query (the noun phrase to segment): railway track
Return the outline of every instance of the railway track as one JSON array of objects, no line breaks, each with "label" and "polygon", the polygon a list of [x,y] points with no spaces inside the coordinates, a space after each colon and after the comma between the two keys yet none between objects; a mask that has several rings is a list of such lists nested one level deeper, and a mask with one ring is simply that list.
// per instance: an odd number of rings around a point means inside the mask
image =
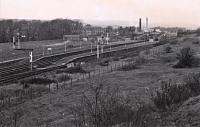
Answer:
[{"label": "railway track", "polygon": [[[5,75],[1,77],[0,81],[0,85],[7,85],[11,83],[18,82],[19,80],[24,78],[29,77],[43,73],[55,70],[61,68],[66,67],[66,65],[64,64],[58,64],[60,65],[56,65],[50,66],[46,68],[39,70],[32,70],[34,71],[27,70],[23,72],[11,74],[9,75]],[[55,58],[60,57],[60,60],[61,58],[65,64],[66,62],[66,64],[74,61],[78,59],[94,56],[96,55],[96,52],[90,53],[91,50],[89,49],[85,49],[87,50],[84,50],[72,52],[67,53],[63,54],[59,54],[48,57],[45,57],[38,60],[44,61],[44,59],[49,59],[53,60]],[[108,49],[111,47],[107,46],[105,47],[105,51],[104,54],[125,50],[128,50],[137,49],[137,48],[151,45],[155,45],[157,43],[144,43],[140,41],[140,43],[138,42],[137,44],[133,43],[126,43],[126,47],[125,48],[124,44],[113,45],[111,46],[112,50]],[[93,48],[94,51],[96,51],[96,48]],[[63,59],[64,57],[65,59],[64,61]],[[36,60],[35,62],[37,62]]]}]

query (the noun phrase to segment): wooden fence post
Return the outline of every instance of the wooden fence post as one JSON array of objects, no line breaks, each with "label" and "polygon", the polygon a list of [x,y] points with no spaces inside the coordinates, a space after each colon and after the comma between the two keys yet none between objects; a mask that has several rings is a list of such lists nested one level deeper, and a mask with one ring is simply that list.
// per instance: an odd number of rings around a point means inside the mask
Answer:
[{"label": "wooden fence post", "polygon": [[70,83],[72,88],[72,78],[70,78]]},{"label": "wooden fence post", "polygon": [[88,73],[89,75],[89,80],[91,77],[90,72]]},{"label": "wooden fence post", "polygon": [[11,107],[11,100],[10,96],[8,97],[9,101],[9,107]]},{"label": "wooden fence post", "polygon": [[49,93],[51,90],[50,91],[51,87],[50,89],[50,83],[49,86]]},{"label": "wooden fence post", "polygon": [[21,92],[20,97],[21,101],[19,102],[23,103],[22,102],[23,96],[22,98],[23,95],[21,94],[23,94],[21,90],[20,94]]},{"label": "wooden fence post", "polygon": [[58,89],[59,85],[58,87],[58,81],[56,84],[57,91]]},{"label": "wooden fence post", "polygon": [[32,87],[30,87],[30,94],[32,100]]}]

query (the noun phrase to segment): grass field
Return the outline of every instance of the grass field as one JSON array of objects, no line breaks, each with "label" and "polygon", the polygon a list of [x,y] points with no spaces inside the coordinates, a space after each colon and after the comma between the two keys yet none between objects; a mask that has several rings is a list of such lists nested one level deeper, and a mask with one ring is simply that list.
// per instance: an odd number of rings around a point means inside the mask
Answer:
[{"label": "grass field", "polygon": [[[38,55],[42,55],[43,53],[43,47],[44,49],[45,56],[49,54],[47,50],[47,48],[52,48],[52,52],[55,53],[61,53],[65,51],[65,44],[63,40],[48,40],[44,41],[35,41],[25,42],[21,42],[22,48],[31,48],[35,50],[33,50],[33,54],[34,56]],[[28,53],[23,51],[15,50],[13,50],[12,43],[0,43],[0,62],[24,57],[28,57]],[[67,45],[67,50],[72,50],[70,49],[80,47],[80,44],[83,48],[85,46],[89,46],[90,44],[90,42],[68,42]]]},{"label": "grass field", "polygon": [[[171,67],[177,63],[176,55],[182,47],[190,46],[194,51],[196,56],[199,57],[200,49],[200,44],[194,43],[194,39],[195,40],[200,38],[193,35],[192,35],[181,38],[179,38],[177,44],[167,44],[156,47],[152,49],[148,49],[140,53],[140,57],[143,57],[146,61],[146,62],[139,64],[137,69],[129,71],[116,71],[98,76],[93,77],[91,82],[94,83],[100,82],[107,86],[114,88],[118,86],[124,94],[134,93],[130,95],[132,100],[134,101],[136,96],[141,99],[142,103],[151,103],[150,95],[146,89],[154,90],[160,87],[162,81],[167,81],[171,80],[172,82],[179,83],[183,82],[186,75],[199,72],[200,67],[190,68],[176,69]],[[75,82],[72,87],[68,87],[67,89],[53,92],[50,94],[45,94],[42,96],[32,100],[26,102],[17,106],[21,112],[23,110],[23,114],[18,121],[19,125],[23,127],[45,126],[56,127],[74,127],[71,123],[72,115],[69,107],[80,103],[83,92],[88,91],[90,80]],[[156,111],[149,115],[149,117],[145,118],[147,127],[199,127],[200,125],[200,100],[200,96],[192,98],[181,104],[179,108],[171,113],[162,114],[161,112],[156,112]],[[121,61],[134,60],[138,58],[133,57],[129,54],[128,58],[124,57],[124,59],[118,59]],[[92,69],[102,68],[94,62],[90,62]],[[166,53],[165,49],[169,45],[172,49],[172,53]],[[10,86],[10,90],[15,87]],[[110,64],[114,64],[114,61]]]},{"label": "grass field", "polygon": [[[61,40],[48,40],[44,41],[37,41],[21,42],[22,48],[31,48],[33,49],[33,53],[34,59],[35,59],[42,56],[44,51],[45,56],[50,55],[50,54],[47,50],[47,48],[52,48],[52,53],[54,54],[59,53],[63,53],[65,52],[65,41]],[[2,62],[6,61],[20,58],[29,57],[28,52],[21,51],[17,50],[13,50],[12,43],[0,43],[0,62]],[[81,41],[78,42],[68,42],[66,45],[67,49],[66,49],[67,51],[71,51],[77,48],[91,47],[91,43],[90,41],[85,42]],[[115,42],[110,42],[113,43],[122,43],[122,41],[117,41]],[[95,45],[94,43],[92,46],[94,47]]]}]

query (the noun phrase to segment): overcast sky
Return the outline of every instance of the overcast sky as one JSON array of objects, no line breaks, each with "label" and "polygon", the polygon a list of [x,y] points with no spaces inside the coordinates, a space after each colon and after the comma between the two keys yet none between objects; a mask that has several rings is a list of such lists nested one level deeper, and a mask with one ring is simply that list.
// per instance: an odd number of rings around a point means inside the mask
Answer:
[{"label": "overcast sky", "polygon": [[136,23],[141,16],[145,22],[145,18],[148,17],[150,24],[160,26],[175,26],[196,27],[200,27],[200,0],[0,0],[0,18],[25,19],[47,19],[62,18],[81,19],[86,22],[95,22],[100,23],[104,21],[112,22],[126,25],[136,25]]}]

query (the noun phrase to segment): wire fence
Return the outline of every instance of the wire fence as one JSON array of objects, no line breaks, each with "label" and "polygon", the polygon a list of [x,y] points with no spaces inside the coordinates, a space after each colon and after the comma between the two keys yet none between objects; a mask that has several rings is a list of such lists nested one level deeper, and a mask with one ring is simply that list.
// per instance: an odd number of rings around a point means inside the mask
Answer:
[{"label": "wire fence", "polygon": [[61,90],[63,90],[63,88],[72,87],[77,82],[83,82],[87,80],[91,80],[96,76],[100,76],[106,73],[111,73],[109,72],[117,71],[126,66],[134,64],[134,61],[123,61],[115,63],[114,63],[110,65],[101,67],[92,71],[85,73],[69,74],[70,79],[66,82],[65,83],[61,82],[56,83],[47,85],[48,87],[48,89],[44,89],[40,90],[36,89],[31,86],[28,88],[19,89],[14,91],[10,92],[4,89],[1,89],[0,94],[0,109],[12,107],[22,103],[28,100],[36,98],[48,93],[55,92]]}]

